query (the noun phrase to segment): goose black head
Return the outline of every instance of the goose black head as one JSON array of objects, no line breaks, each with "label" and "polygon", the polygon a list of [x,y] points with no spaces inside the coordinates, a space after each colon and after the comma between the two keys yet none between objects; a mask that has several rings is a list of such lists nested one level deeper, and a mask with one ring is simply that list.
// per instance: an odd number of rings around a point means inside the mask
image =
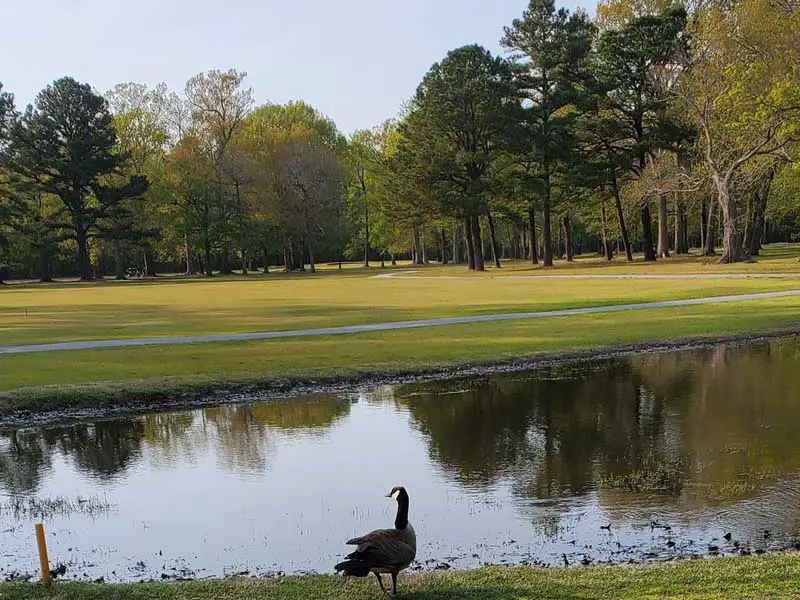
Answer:
[{"label": "goose black head", "polygon": [[387,498],[392,498],[399,501],[402,496],[407,500],[408,498],[408,494],[403,486],[396,486],[388,493],[386,495]]}]

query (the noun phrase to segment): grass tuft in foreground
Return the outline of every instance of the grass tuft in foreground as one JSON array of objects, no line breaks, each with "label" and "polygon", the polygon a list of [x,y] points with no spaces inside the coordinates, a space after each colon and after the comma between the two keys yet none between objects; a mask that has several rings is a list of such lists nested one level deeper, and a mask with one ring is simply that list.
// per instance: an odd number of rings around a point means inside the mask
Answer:
[{"label": "grass tuft in foreground", "polygon": [[[462,572],[432,573],[401,578],[400,597],[409,600],[534,600],[556,598],[609,600],[614,599],[670,599],[713,600],[755,598],[800,598],[800,557],[792,554],[761,557],[729,558],[690,561],[665,565],[600,567],[567,569],[511,568],[491,567]],[[347,582],[332,576],[286,577],[275,581],[239,580],[119,585],[57,584],[50,592],[32,584],[0,584],[0,600],[208,600],[360,600],[382,598],[374,579]]]}]

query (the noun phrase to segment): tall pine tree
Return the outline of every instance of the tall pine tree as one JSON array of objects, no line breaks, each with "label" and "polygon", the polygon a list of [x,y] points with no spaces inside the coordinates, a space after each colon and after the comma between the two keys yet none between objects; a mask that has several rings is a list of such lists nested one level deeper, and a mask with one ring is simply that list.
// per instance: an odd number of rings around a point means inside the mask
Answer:
[{"label": "tall pine tree", "polygon": [[511,27],[506,28],[503,45],[519,53],[523,68],[519,83],[525,101],[526,148],[521,154],[525,164],[533,167],[533,175],[541,194],[544,217],[542,225],[545,266],[553,266],[553,248],[551,218],[553,203],[553,180],[569,161],[574,145],[571,127],[576,113],[565,108],[580,101],[583,92],[594,31],[594,27],[584,12],[579,12],[571,15],[564,9],[556,10],[554,0],[532,0],[521,19],[515,19]]},{"label": "tall pine tree", "polygon": [[125,202],[144,193],[148,186],[147,179],[135,175],[120,185],[126,157],[114,151],[117,138],[105,98],[93,92],[89,85],[79,83],[71,78],[61,78],[39,93],[34,107],[29,106],[23,116],[10,125],[7,144],[0,150],[0,166],[8,171],[20,185],[34,186],[41,192],[56,195],[69,213],[71,232],[77,244],[80,280],[89,280],[93,277],[89,253],[89,239],[104,235],[103,224],[117,221]]},{"label": "tall pine tree", "polygon": [[[604,31],[600,38],[598,48],[598,75],[604,92],[601,97],[600,106],[617,141],[616,149],[623,149],[629,157],[616,156],[621,163],[627,162],[632,174],[637,177],[641,175],[654,152],[661,148],[670,148],[686,135],[685,130],[673,121],[667,108],[669,96],[659,76],[686,55],[686,11],[682,8],[671,8],[659,14],[639,17],[618,28]],[[645,260],[652,261],[656,260],[652,229],[652,220],[648,198],[642,198],[640,204],[643,248]]]}]

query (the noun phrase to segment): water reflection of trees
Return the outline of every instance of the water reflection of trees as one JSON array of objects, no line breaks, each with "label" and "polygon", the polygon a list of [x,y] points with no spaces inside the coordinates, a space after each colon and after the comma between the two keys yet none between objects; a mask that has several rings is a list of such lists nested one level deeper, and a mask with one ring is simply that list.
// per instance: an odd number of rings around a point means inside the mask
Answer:
[{"label": "water reflection of trees", "polygon": [[237,472],[260,472],[267,468],[274,444],[270,431],[288,434],[319,435],[349,413],[350,402],[340,398],[328,396],[248,405],[227,405],[196,411],[151,414],[124,419],[75,424],[38,430],[19,430],[0,433],[0,492],[16,495],[37,493],[42,480],[53,467],[53,457],[60,454],[73,464],[78,472],[101,481],[108,481],[121,477],[147,453],[150,468],[168,468],[177,464],[193,464],[212,449],[224,469]]},{"label": "water reflection of trees", "polygon": [[44,473],[48,472],[52,466],[51,454],[41,435],[28,431],[14,431],[0,434],[0,490],[12,495],[20,495],[34,493],[38,487]]},{"label": "water reflection of trees", "polygon": [[667,464],[686,456],[689,466],[682,475],[684,493],[703,503],[714,500],[714,489],[722,490],[722,502],[757,493],[760,487],[737,484],[750,473],[759,473],[762,482],[771,474],[800,472],[800,448],[795,429],[800,420],[800,403],[795,400],[800,383],[797,345],[777,343],[748,348],[729,348],[637,357],[556,371],[535,378],[518,375],[495,376],[478,382],[458,381],[406,386],[397,390],[396,401],[407,409],[428,440],[430,455],[454,478],[468,487],[483,487],[506,479],[523,499],[549,498],[593,490],[606,476],[632,473],[654,459]]},{"label": "water reflection of trees", "polygon": [[408,408],[422,432],[428,436],[432,454],[456,479],[472,486],[487,486],[509,476],[523,495],[536,498],[548,498],[584,492],[594,485],[596,462],[611,471],[635,466],[644,454],[667,444],[664,403],[641,385],[641,378],[627,361],[610,361],[599,370],[596,364],[571,368],[569,373],[550,373],[549,377],[499,376],[484,380],[467,391],[453,393],[452,386],[465,386],[464,382],[426,386],[423,390],[399,390],[398,401]]}]

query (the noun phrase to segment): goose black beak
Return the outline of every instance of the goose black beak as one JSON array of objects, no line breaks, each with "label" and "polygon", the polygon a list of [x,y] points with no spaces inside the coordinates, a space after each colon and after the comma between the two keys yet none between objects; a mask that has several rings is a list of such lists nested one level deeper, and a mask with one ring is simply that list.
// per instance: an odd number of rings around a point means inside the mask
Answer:
[{"label": "goose black beak", "polygon": [[392,498],[392,492],[390,492],[384,495],[386,496],[384,497],[388,498]]}]

